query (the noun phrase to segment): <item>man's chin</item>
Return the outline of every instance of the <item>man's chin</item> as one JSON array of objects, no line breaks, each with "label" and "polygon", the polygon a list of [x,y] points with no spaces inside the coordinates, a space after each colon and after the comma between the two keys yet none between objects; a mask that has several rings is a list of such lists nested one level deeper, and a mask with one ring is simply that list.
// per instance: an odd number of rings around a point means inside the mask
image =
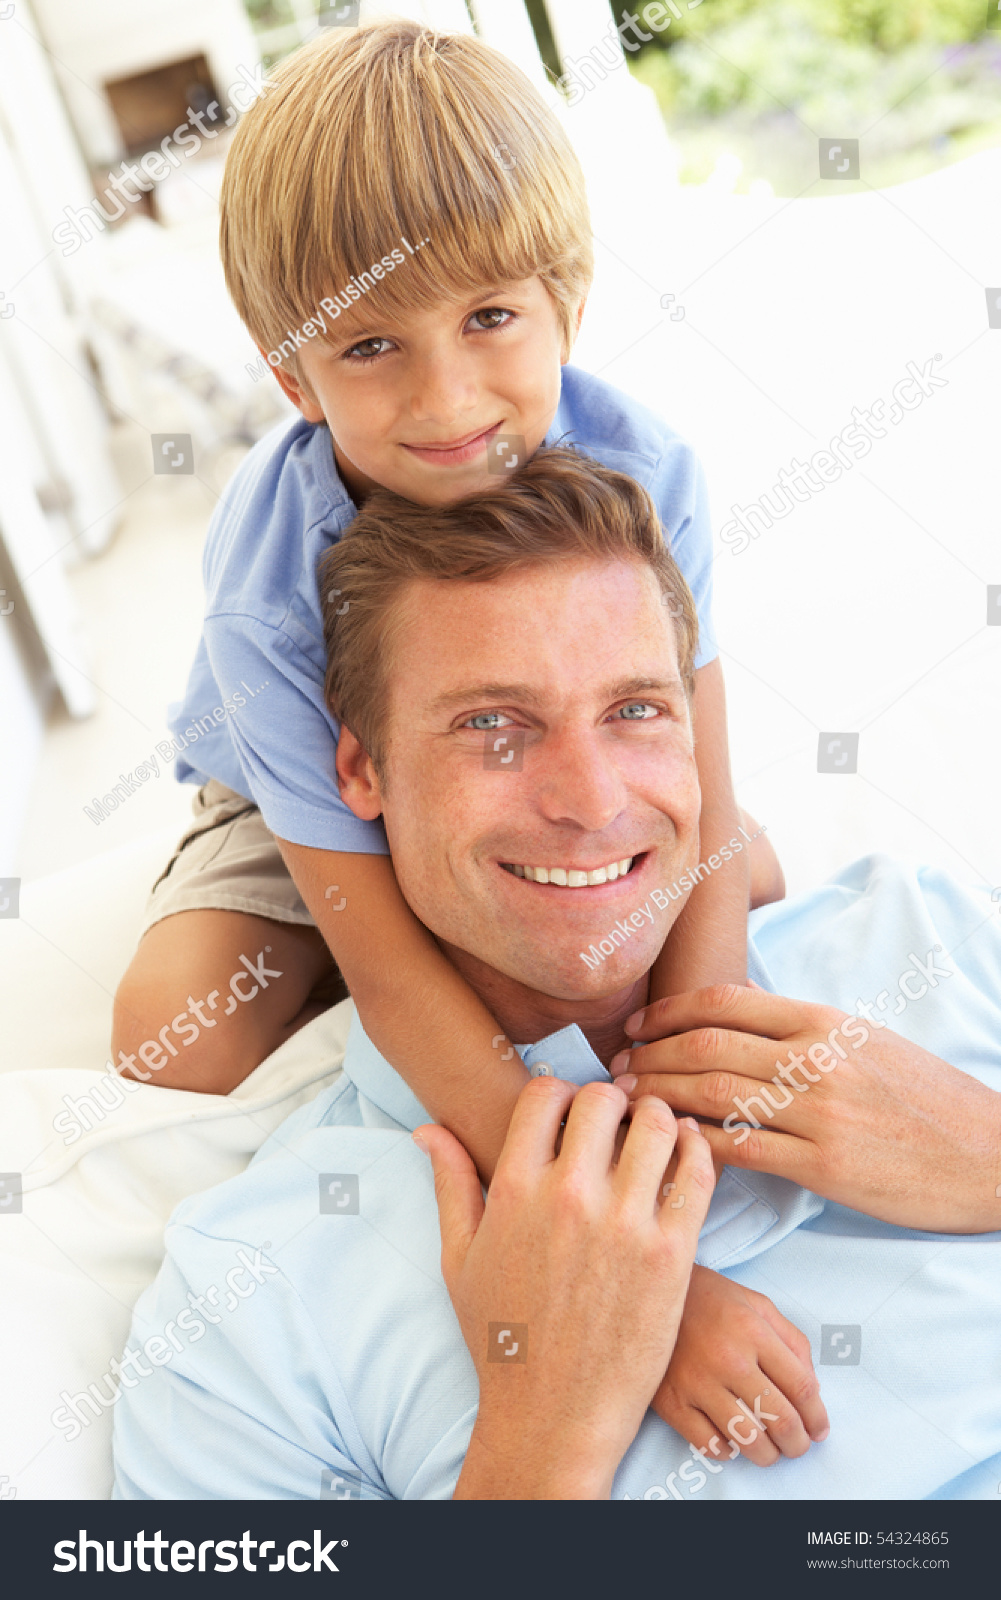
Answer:
[{"label": "man's chin", "polygon": [[648,973],[659,950],[613,948],[611,955],[605,955],[594,945],[561,952],[548,947],[534,952],[527,961],[521,952],[518,958],[503,969],[527,987],[555,999],[585,1002],[606,999],[633,985]]}]

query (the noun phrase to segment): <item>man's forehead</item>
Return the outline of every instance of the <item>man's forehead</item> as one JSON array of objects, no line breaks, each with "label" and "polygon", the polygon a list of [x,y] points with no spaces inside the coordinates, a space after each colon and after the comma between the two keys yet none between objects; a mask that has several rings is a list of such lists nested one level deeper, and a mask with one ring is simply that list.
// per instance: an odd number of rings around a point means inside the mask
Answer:
[{"label": "man's forehead", "polygon": [[418,696],[424,709],[438,715],[471,700],[511,700],[530,707],[558,701],[609,700],[646,692],[672,692],[681,688],[673,626],[651,569],[639,562],[588,559],[517,568],[486,581],[418,580],[407,597],[394,650],[396,691]]}]

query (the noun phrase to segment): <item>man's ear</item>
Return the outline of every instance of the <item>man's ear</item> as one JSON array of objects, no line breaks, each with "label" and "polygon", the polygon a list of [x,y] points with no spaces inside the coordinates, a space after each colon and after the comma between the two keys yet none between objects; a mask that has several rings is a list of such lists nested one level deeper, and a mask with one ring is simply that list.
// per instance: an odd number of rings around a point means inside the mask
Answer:
[{"label": "man's ear", "polygon": [[380,782],[371,758],[353,733],[342,723],[337,747],[336,766],[341,798],[360,820],[372,821],[382,814],[382,796]]},{"label": "man's ear", "polygon": [[[273,374],[284,393],[301,412],[308,422],[319,423],[325,420],[323,411],[306,385],[280,369],[271,367]],[[267,353],[261,350],[261,354],[267,361]]]}]

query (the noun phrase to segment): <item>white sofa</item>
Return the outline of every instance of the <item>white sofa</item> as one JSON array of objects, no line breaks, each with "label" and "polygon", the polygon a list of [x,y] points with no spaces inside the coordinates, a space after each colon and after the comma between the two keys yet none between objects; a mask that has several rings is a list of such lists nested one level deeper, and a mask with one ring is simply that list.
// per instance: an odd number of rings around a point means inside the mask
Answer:
[{"label": "white sofa", "polygon": [[[105,1499],[111,1492],[112,1360],[123,1353],[135,1302],[162,1261],[165,1223],[181,1198],[240,1173],[262,1143],[289,1113],[336,1079],[353,1010],[349,1001],[328,1011],[282,1046],[228,1097],[203,1095],[139,1084],[126,1093],[106,1074],[114,988],[132,953],[148,888],[176,835],[166,837],[159,835],[23,888],[19,918],[0,918],[0,1052],[0,1304],[0,1349],[5,1395],[0,1411],[0,1498]],[[138,1330],[139,1342],[157,1329]]]}]

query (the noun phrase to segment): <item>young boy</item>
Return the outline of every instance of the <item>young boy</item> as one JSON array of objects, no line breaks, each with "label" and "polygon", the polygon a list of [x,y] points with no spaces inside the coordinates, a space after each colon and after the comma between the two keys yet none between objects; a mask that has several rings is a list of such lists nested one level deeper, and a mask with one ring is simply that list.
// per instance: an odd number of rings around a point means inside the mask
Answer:
[{"label": "young boy", "polygon": [[650,490],[701,613],[696,703],[703,859],[730,840],[734,857],[698,887],[657,963],[654,995],[744,978],[748,859],[730,786],[722,679],[710,621],[711,541],[702,475],[689,448],[646,410],[566,363],[592,277],[591,235],[582,173],[559,122],[511,62],[474,40],[395,23],[329,34],[291,58],[236,132],[222,198],[221,248],[229,287],[241,315],[304,419],[261,442],[239,470],[212,522],[205,555],[206,625],[183,703],[173,722],[179,779],[200,782],[195,823],[152,892],[142,943],[117,995],[114,1046],[121,1067],[158,1083],[224,1093],[342,991],[330,951],[378,1048],[405,1071],[424,1106],[464,1141],[485,1174],[492,1170],[524,1072],[497,1027],[399,896],[381,827],[361,825],[339,801],[333,765],[337,732],[323,701],[324,651],[315,565],[376,484],[428,505],[462,498],[549,440],[563,439],[630,473]]},{"label": "young boy", "polygon": [[[728,842],[733,857],[693,893],[654,969],[650,997],[744,977],[749,855],[730,785],[723,687],[710,625],[711,541],[703,479],[689,447],[654,417],[602,382],[566,366],[592,276],[591,235],[582,173],[558,120],[511,62],[474,40],[397,22],[326,35],[288,60],[235,135],[222,196],[221,248],[229,288],[240,314],[303,418],[262,440],[241,466],[212,522],[205,551],[206,623],[184,700],[173,719],[178,778],[199,783],[195,822],[151,894],[143,939],[116,996],[114,1046],[121,1069],[158,1084],[226,1094],[291,1034],[343,993],[339,969],[373,1043],[401,1072],[425,1108],[459,1137],[489,1177],[526,1071],[497,1024],[406,905],[396,883],[381,824],[360,822],[340,801],[335,774],[337,728],[324,701],[325,650],[316,565],[378,485],[427,506],[452,502],[482,487],[548,442],[564,441],[633,476],[651,492],[673,555],[692,589],[701,622],[694,706],[702,802],[700,860]],[[694,1444],[706,1443],[707,1392],[727,1393],[734,1368],[807,1396],[796,1411],[784,1401],[778,1448],[798,1455],[824,1425],[805,1339],[762,1297],[696,1268],[664,1415]],[[763,1437],[747,1451],[761,1463],[777,1458],[776,1445]]]}]

